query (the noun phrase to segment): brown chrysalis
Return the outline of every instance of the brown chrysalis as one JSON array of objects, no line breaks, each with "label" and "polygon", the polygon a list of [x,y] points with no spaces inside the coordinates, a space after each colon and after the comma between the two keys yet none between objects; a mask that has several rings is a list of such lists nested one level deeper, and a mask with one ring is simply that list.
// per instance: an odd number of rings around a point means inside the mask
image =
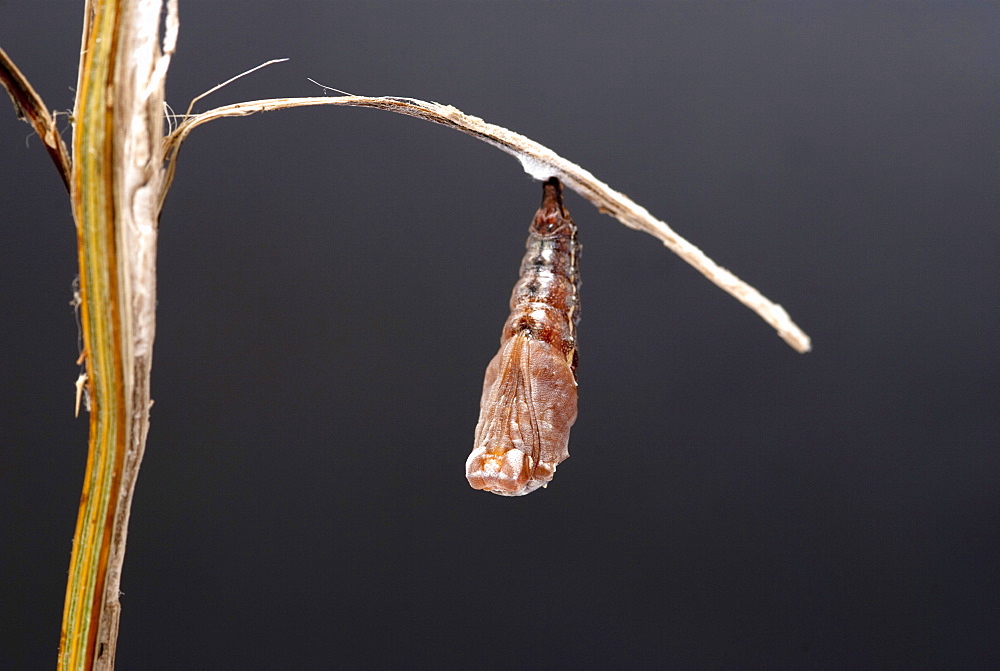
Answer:
[{"label": "brown chrysalis", "polygon": [[552,479],[557,465],[568,457],[569,432],[577,416],[576,349],[576,325],[579,319],[579,263],[581,247],[577,240],[577,228],[563,204],[561,183],[554,176],[544,183],[542,202],[531,223],[519,279],[510,299],[511,313],[502,332],[500,350],[487,367],[473,450],[466,463],[466,477],[473,488],[511,497],[526,494],[546,485]]}]

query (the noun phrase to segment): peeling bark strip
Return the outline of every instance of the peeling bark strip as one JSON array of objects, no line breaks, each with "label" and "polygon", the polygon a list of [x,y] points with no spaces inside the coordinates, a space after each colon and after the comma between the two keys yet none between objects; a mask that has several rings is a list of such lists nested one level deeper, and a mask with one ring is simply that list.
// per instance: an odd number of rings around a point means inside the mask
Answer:
[{"label": "peeling bark strip", "polygon": [[46,105],[21,72],[1,47],[0,49],[0,84],[7,92],[14,106],[18,118],[27,121],[43,142],[65,185],[69,188],[71,163],[67,149],[60,135],[56,124]]},{"label": "peeling bark strip", "polygon": [[577,240],[577,227],[562,203],[562,186],[554,176],[544,183],[542,203],[531,224],[519,278],[510,300],[511,313],[503,329],[500,350],[487,367],[474,446],[465,466],[471,487],[510,497],[526,494],[546,485],[553,478],[557,465],[568,457],[569,431],[577,416],[576,349],[576,325],[579,319],[579,262],[581,247]]}]

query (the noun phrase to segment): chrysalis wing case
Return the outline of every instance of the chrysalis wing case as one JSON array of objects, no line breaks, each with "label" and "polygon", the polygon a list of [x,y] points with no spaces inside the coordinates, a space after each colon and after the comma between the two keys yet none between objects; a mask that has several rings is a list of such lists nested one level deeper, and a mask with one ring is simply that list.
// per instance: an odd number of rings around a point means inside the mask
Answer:
[{"label": "chrysalis wing case", "polygon": [[577,228],[563,204],[561,183],[554,177],[544,183],[542,202],[532,221],[518,280],[510,301],[511,314],[504,327],[499,350],[486,371],[474,446],[466,465],[467,479],[473,488],[509,496],[524,495],[548,484],[558,464],[568,457],[569,432],[577,416],[576,347],[576,325],[579,319],[579,262],[581,247],[577,240]]}]

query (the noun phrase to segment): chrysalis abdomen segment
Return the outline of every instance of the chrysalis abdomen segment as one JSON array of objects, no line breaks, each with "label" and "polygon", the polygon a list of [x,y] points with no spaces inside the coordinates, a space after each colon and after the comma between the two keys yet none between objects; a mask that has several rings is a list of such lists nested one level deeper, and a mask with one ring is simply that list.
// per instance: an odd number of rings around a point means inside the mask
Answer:
[{"label": "chrysalis abdomen segment", "polygon": [[527,332],[535,339],[551,344],[562,351],[575,371],[576,325],[579,320],[579,279],[578,266],[581,248],[577,238],[577,227],[562,203],[561,186],[554,177],[544,184],[542,203],[531,224],[524,257],[520,269],[520,277],[513,290],[510,302],[511,314],[502,334],[501,343],[521,332]]},{"label": "chrysalis abdomen segment", "polygon": [[576,360],[576,324],[579,319],[579,285],[578,264],[581,248],[577,240],[577,228],[563,205],[559,181],[553,177],[543,185],[543,201],[531,224],[520,276],[511,295],[511,314],[503,328],[500,350],[487,368],[474,447],[467,462],[467,478],[473,488],[511,496],[529,493],[551,481],[557,465],[568,457],[568,435],[577,415]]}]

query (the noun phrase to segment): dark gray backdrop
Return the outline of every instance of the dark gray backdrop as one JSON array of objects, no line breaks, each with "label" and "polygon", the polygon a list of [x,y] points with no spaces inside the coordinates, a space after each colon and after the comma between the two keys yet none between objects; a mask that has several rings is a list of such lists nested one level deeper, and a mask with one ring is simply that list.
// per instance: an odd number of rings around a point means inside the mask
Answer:
[{"label": "dark gray backdrop", "polygon": [[[649,237],[622,227],[574,195],[567,198],[584,243],[579,416],[567,461],[548,490],[512,500],[471,491],[463,478],[485,365],[494,353],[539,188],[511,158],[460,133],[369,109],[308,109],[212,123],[190,137],[162,217],[152,427],[134,506],[123,583],[119,668],[962,668],[1000,655],[998,354],[1000,157],[1000,7],[995,3],[604,3],[312,2],[181,2],[181,39],[168,82],[168,100],[178,111],[203,90],[272,57],[292,58],[215,94],[199,108],[254,98],[318,93],[306,77],[357,93],[411,96],[444,102],[536,138],[625,192],[786,308],[814,338],[815,352],[798,356],[756,318]],[[55,661],[65,578],[86,451],[86,418],[72,419],[77,333],[69,302],[77,257],[67,197],[40,144],[0,99],[0,577],[0,668],[46,668]],[[54,109],[72,106],[81,13],[78,3],[0,0],[0,41]]]}]

